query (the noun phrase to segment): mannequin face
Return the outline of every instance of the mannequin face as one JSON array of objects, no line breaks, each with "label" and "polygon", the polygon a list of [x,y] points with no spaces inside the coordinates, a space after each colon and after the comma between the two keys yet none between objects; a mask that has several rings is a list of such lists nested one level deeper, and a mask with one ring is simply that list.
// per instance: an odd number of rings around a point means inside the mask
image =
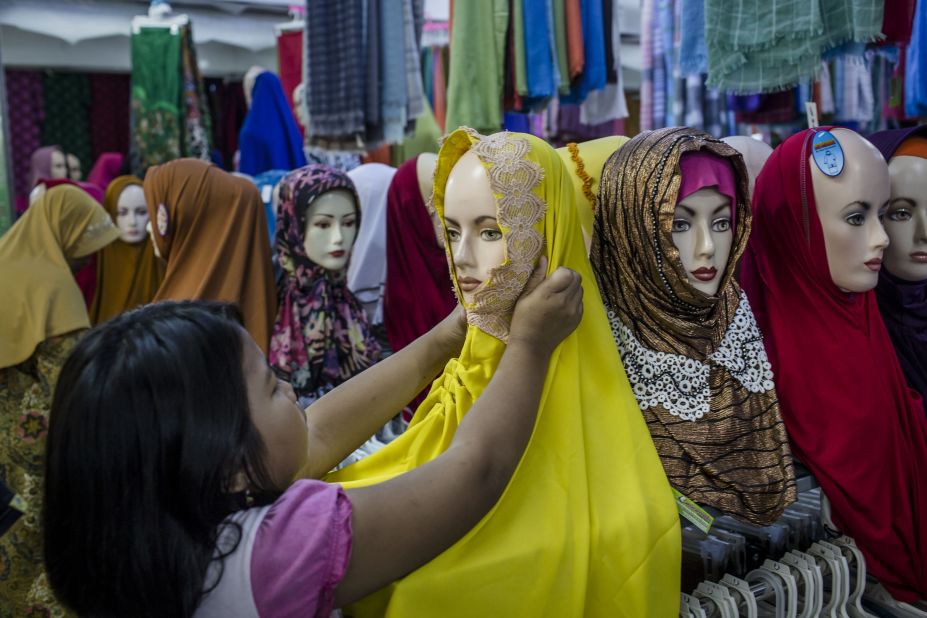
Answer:
[{"label": "mannequin face", "polygon": [[887,211],[882,221],[886,232],[890,239],[890,244],[884,255],[884,262],[888,272],[902,279],[910,281],[920,281],[927,280],[927,159],[915,156],[898,156],[891,159],[889,166],[891,182],[891,200]]},{"label": "mannequin face", "polygon": [[81,168],[80,161],[73,153],[67,153],[67,164],[70,173],[69,178],[74,181],[81,181],[83,178]]},{"label": "mannequin face", "polygon": [[497,208],[486,171],[474,151],[468,151],[459,160],[451,171],[446,185],[444,211],[448,239],[459,286],[466,303],[472,302],[475,292],[489,277],[490,271],[503,263],[505,255],[503,234],[497,223]]},{"label": "mannequin face", "polygon": [[353,197],[349,191],[342,189],[335,189],[318,196],[307,209],[304,238],[304,247],[307,257],[315,263],[329,270],[338,271],[344,269],[347,265],[357,233],[357,214]]},{"label": "mannequin face", "polygon": [[826,176],[809,156],[814,196],[823,233],[830,275],[835,285],[844,292],[861,293],[872,289],[877,285],[884,251],[890,242],[880,221],[880,217],[887,205],[891,192],[888,167],[878,150],[870,143],[854,132],[844,129],[836,129],[832,132],[844,150],[845,164],[842,173],[835,177]]},{"label": "mannequin face", "polygon": [[124,243],[135,244],[144,241],[147,235],[146,230],[149,217],[142,187],[135,185],[129,185],[122,191],[117,202],[117,211],[116,224],[120,231],[120,238]]},{"label": "mannequin face", "polygon": [[50,174],[50,178],[55,179],[62,179],[68,177],[68,170],[66,162],[65,154],[57,150],[52,152],[51,159]]},{"label": "mannequin face", "polygon": [[681,261],[691,286],[709,296],[715,296],[721,283],[733,243],[733,233],[731,223],[732,206],[730,199],[713,187],[705,187],[691,194],[677,204],[674,214],[672,233],[674,243],[679,251]]}]

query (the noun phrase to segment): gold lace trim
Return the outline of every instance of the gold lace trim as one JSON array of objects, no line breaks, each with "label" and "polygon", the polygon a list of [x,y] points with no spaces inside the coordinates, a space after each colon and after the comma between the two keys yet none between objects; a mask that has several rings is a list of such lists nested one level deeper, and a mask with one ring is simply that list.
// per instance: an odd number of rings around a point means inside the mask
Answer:
[{"label": "gold lace trim", "polygon": [[596,202],[596,197],[592,190],[593,180],[585,170],[584,163],[581,157],[578,145],[574,141],[567,144],[568,151],[575,166],[575,171],[576,175],[582,182],[582,190],[585,197],[589,203],[593,212],[595,212]]},{"label": "gold lace trim", "polygon": [[548,204],[533,192],[543,182],[544,170],[539,164],[527,158],[530,151],[530,143],[527,139],[504,132],[485,137],[473,132],[478,141],[473,148],[487,170],[492,190],[496,197],[497,220],[505,242],[505,259],[501,265],[491,270],[488,281],[474,294],[474,301],[467,306],[468,323],[505,342],[508,338],[511,319],[515,304],[525,286],[544,247],[545,241],[541,232],[534,227],[543,221]]}]

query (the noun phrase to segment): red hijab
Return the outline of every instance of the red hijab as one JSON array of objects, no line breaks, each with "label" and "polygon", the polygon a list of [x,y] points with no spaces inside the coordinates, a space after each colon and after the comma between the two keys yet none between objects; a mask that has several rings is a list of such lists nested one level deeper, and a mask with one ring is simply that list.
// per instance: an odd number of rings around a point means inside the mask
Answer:
[{"label": "red hijab", "polygon": [[416,157],[400,166],[389,187],[387,200],[387,275],[384,293],[384,321],[392,351],[398,351],[432,328],[452,311],[457,304],[444,250],[438,246],[431,218],[422,198],[418,181]]},{"label": "red hijab", "polygon": [[908,388],[878,308],[873,290],[859,295],[842,292],[831,279],[810,176],[809,154],[813,130],[805,130],[789,138],[774,151],[757,179],[753,201],[753,230],[742,262],[741,281],[759,323],[775,376],[782,414],[795,456],[813,472],[831,503],[833,520],[843,533],[854,538],[864,554],[870,571],[897,599],[908,602],[927,597],[927,425],[919,396]]}]

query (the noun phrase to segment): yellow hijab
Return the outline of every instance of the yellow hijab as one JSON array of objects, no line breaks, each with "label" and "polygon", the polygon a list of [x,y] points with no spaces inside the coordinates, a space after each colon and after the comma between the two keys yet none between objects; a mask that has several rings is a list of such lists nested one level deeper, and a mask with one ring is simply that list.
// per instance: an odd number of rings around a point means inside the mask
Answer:
[{"label": "yellow hijab", "polygon": [[48,190],[25,213],[0,240],[0,336],[0,368],[14,366],[28,359],[33,353],[37,345],[48,338],[89,327],[88,314],[83,296],[72,274],[68,260],[90,255],[118,238],[119,232],[106,212],[91,196],[78,187],[61,184]]},{"label": "yellow hijab", "polygon": [[[429,461],[446,451],[462,418],[487,385],[504,351],[513,307],[540,255],[548,256],[548,274],[563,265],[582,274],[585,295],[583,323],[555,350],[550,362],[533,436],[513,477],[499,502],[467,535],[428,564],[349,609],[353,616],[558,616],[596,616],[609,617],[674,616],[678,612],[680,561],[679,521],[671,491],[611,339],[608,321],[586,253],[573,202],[573,187],[567,171],[551,146],[527,134],[499,133],[485,138],[469,129],[459,129],[447,137],[440,151],[435,178],[434,205],[443,221],[445,188],[450,171],[463,154],[473,147],[486,169],[497,200],[498,220],[504,236],[506,257],[467,307],[470,326],[459,357],[450,361],[417,411],[406,433],[370,457],[330,475],[327,480],[353,487],[384,481]],[[407,532],[414,535],[414,520]]]},{"label": "yellow hijab", "polygon": [[[97,259],[97,286],[90,312],[92,324],[98,324],[140,305],[152,302],[164,275],[164,262],[154,256],[152,244],[147,235],[142,242],[130,244],[119,239],[103,249]],[[107,187],[103,205],[114,222],[117,216],[119,198],[128,186],[143,187],[141,178],[127,175],[114,178]]]},{"label": "yellow hijab", "polygon": [[580,143],[570,143],[556,151],[569,171],[573,186],[574,200],[584,235],[587,240],[587,254],[589,242],[592,236],[599,182],[605,163],[611,155],[631,139],[624,136],[610,136]]}]

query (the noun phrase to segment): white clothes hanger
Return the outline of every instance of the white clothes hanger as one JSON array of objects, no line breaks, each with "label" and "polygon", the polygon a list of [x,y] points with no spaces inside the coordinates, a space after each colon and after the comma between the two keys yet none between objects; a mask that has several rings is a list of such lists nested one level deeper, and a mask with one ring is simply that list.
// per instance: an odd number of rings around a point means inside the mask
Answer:
[{"label": "white clothes hanger", "polygon": [[865,592],[866,584],[866,563],[863,555],[856,545],[854,540],[846,536],[842,536],[834,541],[833,545],[838,548],[851,565],[855,565],[855,581],[851,582],[848,604],[848,613],[851,618],[876,618],[871,614],[865,611],[862,606],[862,598]]},{"label": "white clothes hanger", "polygon": [[766,559],[760,568],[774,573],[782,578],[785,584],[785,595],[784,606],[786,618],[796,618],[797,614],[798,588],[797,582],[794,574],[788,565],[768,559]]},{"label": "white clothes hanger", "polygon": [[734,594],[738,595],[742,601],[738,606],[744,609],[739,613],[747,618],[758,618],[758,609],[755,595],[747,582],[730,574],[725,574],[720,583],[725,586]]},{"label": "white clothes hanger", "polygon": [[289,10],[289,14],[292,19],[288,22],[277,24],[274,27],[275,36],[279,37],[281,34],[290,32],[301,31],[305,29],[305,18],[303,13],[298,6],[291,6]]},{"label": "white clothes hanger", "polygon": [[[797,618],[815,618],[818,598],[818,593],[816,588],[817,582],[811,569],[805,561],[797,556],[790,552],[783,556],[780,562],[791,567],[793,571],[797,573],[796,579],[800,582],[800,592],[798,596],[801,603],[801,611],[798,612]],[[824,594],[822,590],[820,594]]]},{"label": "white clothes hanger", "polygon": [[821,616],[828,618],[845,618],[844,601],[842,597],[842,590],[841,569],[835,557],[818,543],[814,543],[809,549],[807,553],[815,558],[818,563],[822,568],[822,574],[829,574],[831,579],[831,589],[829,597],[825,593],[825,601]]},{"label": "white clothes hanger", "polygon": [[[699,584],[693,594],[694,598],[707,599],[713,602],[715,606],[719,611],[718,615],[722,618],[738,618],[737,602],[732,596],[728,588],[722,585],[705,581]],[[713,612],[712,617],[717,616]]]},{"label": "white clothes hanger", "polygon": [[701,606],[699,600],[694,597],[684,593],[681,593],[681,606],[685,606],[693,618],[708,618],[707,614]]},{"label": "white clothes hanger", "polygon": [[[772,571],[760,568],[752,571],[745,576],[746,581],[752,585],[757,584],[765,587],[766,592],[758,597],[758,616],[765,618],[785,618],[785,593],[784,583],[781,577]],[[768,599],[772,592],[772,600]]]},{"label": "white clothes hanger", "polygon": [[148,12],[148,16],[137,16],[132,19],[131,25],[132,33],[137,34],[144,28],[169,28],[172,35],[176,35],[180,33],[180,28],[189,24],[189,18],[186,14],[172,15],[172,9],[169,3],[164,0],[152,0]]}]

